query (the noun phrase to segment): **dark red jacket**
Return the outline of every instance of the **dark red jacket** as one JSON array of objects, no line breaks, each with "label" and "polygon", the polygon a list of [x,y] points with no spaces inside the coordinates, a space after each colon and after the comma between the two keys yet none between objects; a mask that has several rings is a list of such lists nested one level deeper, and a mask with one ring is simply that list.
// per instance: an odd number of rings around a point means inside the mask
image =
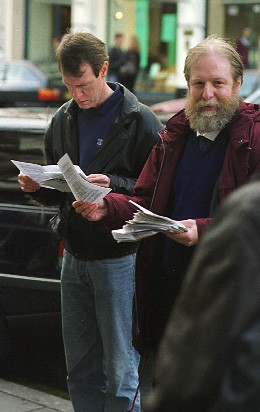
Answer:
[{"label": "dark red jacket", "polygon": [[[172,181],[188,135],[191,131],[183,110],[170,119],[160,134],[161,138],[154,147],[135,186],[132,197],[110,194],[106,197],[109,207],[109,224],[114,228],[121,228],[127,219],[131,219],[135,208],[127,201],[131,199],[156,213],[163,215],[169,215],[169,196],[172,189]],[[212,203],[213,209],[232,192],[248,180],[249,176],[260,173],[260,106],[242,102],[232,121],[227,127],[230,138],[216,191],[218,196],[213,196]],[[160,266],[160,251],[163,235],[159,234],[141,241],[138,250],[136,268],[136,297],[137,317],[136,330],[134,342],[138,350],[142,353],[149,349],[153,348],[160,338],[160,329],[161,315],[156,298],[161,275]],[[196,219],[199,236],[204,232],[211,218]]]}]

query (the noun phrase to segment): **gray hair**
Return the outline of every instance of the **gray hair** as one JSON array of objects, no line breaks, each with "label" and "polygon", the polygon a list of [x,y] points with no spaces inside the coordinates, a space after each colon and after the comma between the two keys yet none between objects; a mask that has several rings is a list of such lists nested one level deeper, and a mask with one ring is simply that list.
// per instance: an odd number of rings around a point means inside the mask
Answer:
[{"label": "gray hair", "polygon": [[231,66],[232,73],[233,79],[236,82],[240,77],[243,82],[243,71],[244,67],[240,56],[231,42],[223,38],[219,37],[215,35],[211,35],[194,47],[189,49],[185,60],[184,71],[185,78],[188,83],[190,78],[191,65],[204,55],[210,54],[214,53],[226,58],[230,62]]}]

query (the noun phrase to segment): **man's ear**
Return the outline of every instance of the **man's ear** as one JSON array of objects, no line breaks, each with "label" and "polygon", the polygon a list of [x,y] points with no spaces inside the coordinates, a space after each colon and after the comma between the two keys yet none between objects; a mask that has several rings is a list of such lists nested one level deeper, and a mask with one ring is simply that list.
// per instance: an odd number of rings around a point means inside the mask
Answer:
[{"label": "man's ear", "polygon": [[237,90],[238,92],[239,90],[242,85],[243,81],[243,77],[240,76],[235,82],[235,87]]},{"label": "man's ear", "polygon": [[108,61],[105,61],[102,67],[100,72],[101,76],[102,77],[106,77],[108,69]]}]

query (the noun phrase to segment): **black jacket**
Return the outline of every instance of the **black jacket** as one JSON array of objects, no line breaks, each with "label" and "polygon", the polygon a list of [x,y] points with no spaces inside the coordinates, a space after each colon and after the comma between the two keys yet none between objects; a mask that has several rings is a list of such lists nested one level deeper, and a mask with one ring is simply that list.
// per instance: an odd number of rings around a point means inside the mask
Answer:
[{"label": "black jacket", "polygon": [[183,287],[174,309],[161,345],[155,373],[155,386],[145,412],[260,412],[260,230],[260,182],[254,182],[240,188],[225,201],[211,227],[202,239],[194,258],[193,263],[185,279]]},{"label": "black jacket", "polygon": [[[85,173],[101,173],[109,176],[112,190],[118,193],[131,194],[133,187],[154,144],[158,138],[158,132],[162,127],[162,125],[151,110],[146,106],[140,103],[136,97],[125,88],[120,85],[124,95],[118,117],[108,132],[103,144],[91,163]],[[118,244],[113,238],[110,230],[105,227],[102,222],[90,222],[75,212],[71,205],[74,199],[71,194],[67,195],[58,191],[42,188],[33,196],[37,201],[46,205],[59,204],[61,213],[51,222],[54,231],[64,242],[65,248],[77,258],[84,260],[89,260],[111,258],[122,256],[132,252],[136,248],[136,244],[122,243]],[[79,160],[76,117],[78,105],[72,100],[63,105],[55,114],[46,133],[45,146],[47,164],[56,164],[64,154],[68,153],[73,163],[77,165]]]}]

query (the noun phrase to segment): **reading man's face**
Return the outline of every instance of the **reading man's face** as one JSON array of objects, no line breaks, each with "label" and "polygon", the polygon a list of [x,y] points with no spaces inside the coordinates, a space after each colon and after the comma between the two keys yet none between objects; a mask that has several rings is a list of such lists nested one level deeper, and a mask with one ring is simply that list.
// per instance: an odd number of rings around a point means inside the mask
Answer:
[{"label": "reading man's face", "polygon": [[80,108],[85,109],[93,108],[98,106],[106,99],[105,92],[106,82],[107,62],[104,63],[99,73],[98,77],[95,76],[92,69],[90,65],[86,63],[81,65],[80,67],[82,75],[79,77],[72,76],[64,74],[61,69],[63,83],[65,84],[73,98],[76,102]]}]

